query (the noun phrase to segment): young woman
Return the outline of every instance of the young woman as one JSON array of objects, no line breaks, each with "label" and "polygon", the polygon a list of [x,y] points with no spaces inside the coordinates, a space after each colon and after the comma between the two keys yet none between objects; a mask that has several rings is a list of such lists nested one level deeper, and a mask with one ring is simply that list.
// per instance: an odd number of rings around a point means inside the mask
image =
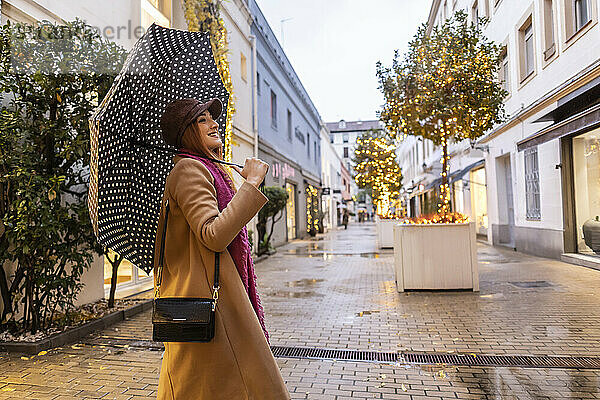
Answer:
[{"label": "young woman", "polygon": [[[215,335],[212,341],[205,343],[166,342],[159,382],[158,399],[190,400],[285,399],[290,398],[268,344],[268,334],[264,326],[264,315],[256,289],[256,281],[245,226],[268,200],[258,189],[268,170],[267,164],[256,158],[246,159],[244,169],[236,169],[246,180],[236,191],[228,167],[194,155],[222,159],[222,144],[215,120],[221,115],[222,105],[217,98],[203,104],[194,99],[180,99],[167,106],[160,123],[165,141],[179,149],[181,154],[174,158],[175,165],[166,180],[163,203],[156,244],[159,249],[164,219],[164,206],[168,199],[170,207],[165,244],[165,255],[160,292],[160,297],[196,297],[211,298],[214,275],[215,252],[220,252],[220,288],[216,311]],[[158,260],[158,249],[155,258],[155,266]]]}]

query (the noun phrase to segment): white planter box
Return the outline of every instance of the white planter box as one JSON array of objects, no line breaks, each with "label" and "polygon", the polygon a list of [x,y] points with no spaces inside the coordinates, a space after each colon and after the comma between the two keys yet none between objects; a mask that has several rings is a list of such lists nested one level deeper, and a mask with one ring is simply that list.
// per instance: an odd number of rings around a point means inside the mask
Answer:
[{"label": "white planter box", "polygon": [[394,248],[394,225],[398,225],[399,221],[395,219],[381,219],[377,216],[376,222],[377,244],[378,248]]},{"label": "white planter box", "polygon": [[479,282],[476,246],[475,223],[464,224],[425,224],[421,225],[395,224],[394,231],[395,267],[397,288],[399,292],[409,289],[443,290],[448,289],[471,289],[479,292]]}]

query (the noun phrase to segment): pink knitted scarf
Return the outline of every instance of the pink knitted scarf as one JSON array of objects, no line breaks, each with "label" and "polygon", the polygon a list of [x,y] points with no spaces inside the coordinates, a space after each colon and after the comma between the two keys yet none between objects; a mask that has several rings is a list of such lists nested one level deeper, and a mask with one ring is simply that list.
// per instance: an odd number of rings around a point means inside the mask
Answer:
[{"label": "pink knitted scarf", "polygon": [[[264,321],[264,313],[256,286],[257,278],[255,274],[253,261],[248,240],[247,228],[245,226],[227,247],[237,269],[245,289],[268,342],[269,340],[269,335],[266,329]],[[218,209],[221,213],[232,199],[235,193],[232,182],[227,174],[213,162],[207,159],[195,156],[187,151],[182,149],[179,155],[195,159],[201,162],[212,174],[217,195]]]}]

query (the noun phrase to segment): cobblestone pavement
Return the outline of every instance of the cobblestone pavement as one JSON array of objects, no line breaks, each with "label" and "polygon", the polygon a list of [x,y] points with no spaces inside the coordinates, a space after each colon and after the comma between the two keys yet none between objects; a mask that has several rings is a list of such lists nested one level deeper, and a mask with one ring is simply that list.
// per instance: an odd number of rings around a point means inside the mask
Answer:
[{"label": "cobblestone pavement", "polygon": [[[356,224],[310,240],[297,241],[280,248],[276,254],[257,264],[257,274],[273,345],[385,351],[428,351],[475,354],[600,356],[600,298],[600,272],[551,260],[538,258],[479,244],[481,292],[419,292],[397,293],[393,276],[393,254],[390,250],[380,251],[375,247],[374,225]],[[424,366],[278,358],[277,362],[294,399],[533,399],[600,399],[600,370],[584,370]],[[0,353],[0,399],[155,399],[161,353],[155,349],[101,345],[106,338],[149,340],[151,336],[150,312],[146,312],[88,338],[81,343],[52,350],[42,355],[23,358],[19,355]]]}]

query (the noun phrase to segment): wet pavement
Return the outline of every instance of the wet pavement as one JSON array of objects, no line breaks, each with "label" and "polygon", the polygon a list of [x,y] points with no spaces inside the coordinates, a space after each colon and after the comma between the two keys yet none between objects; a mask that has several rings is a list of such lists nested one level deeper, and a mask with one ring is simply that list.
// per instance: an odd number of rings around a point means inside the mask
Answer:
[{"label": "wet pavement", "polygon": [[[393,251],[376,249],[374,224],[350,224],[347,230],[337,230],[310,240],[296,241],[278,249],[277,253],[256,265],[260,290],[273,345],[357,350],[434,352],[446,354],[600,356],[600,271],[525,255],[509,250],[478,244],[481,292],[456,291],[397,293],[393,273]],[[293,399],[426,399],[599,399],[600,370],[428,366],[303,359],[277,358],[278,362]],[[109,346],[102,344],[107,338],[149,340],[151,336],[150,313],[143,313],[78,344],[26,359],[0,352],[0,398],[64,399],[71,398],[135,399],[154,398],[159,370],[161,352],[155,349],[122,345]]]}]

